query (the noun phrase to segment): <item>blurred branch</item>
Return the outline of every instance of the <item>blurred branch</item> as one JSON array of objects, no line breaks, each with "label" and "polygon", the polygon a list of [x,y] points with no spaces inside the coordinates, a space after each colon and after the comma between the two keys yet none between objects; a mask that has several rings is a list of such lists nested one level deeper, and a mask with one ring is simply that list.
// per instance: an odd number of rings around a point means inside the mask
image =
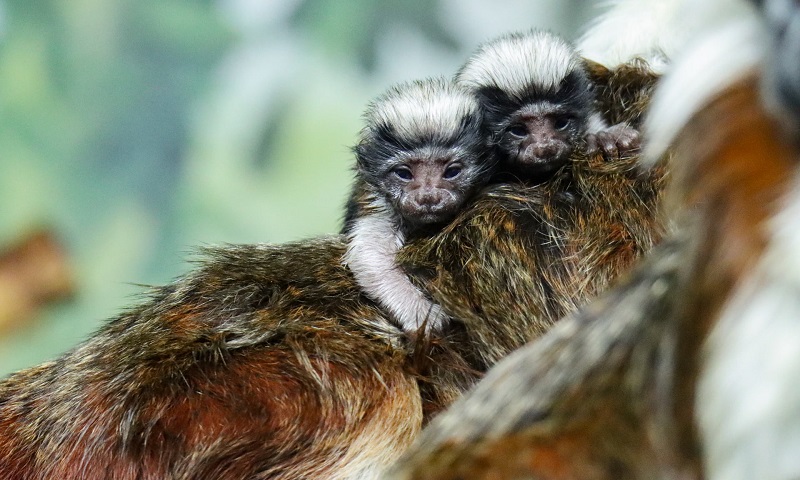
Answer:
[{"label": "blurred branch", "polygon": [[65,299],[73,295],[75,291],[72,269],[68,263],[66,254],[52,232],[44,230],[31,233],[16,244],[0,252],[0,334],[22,325],[34,318],[40,309],[52,302]]}]

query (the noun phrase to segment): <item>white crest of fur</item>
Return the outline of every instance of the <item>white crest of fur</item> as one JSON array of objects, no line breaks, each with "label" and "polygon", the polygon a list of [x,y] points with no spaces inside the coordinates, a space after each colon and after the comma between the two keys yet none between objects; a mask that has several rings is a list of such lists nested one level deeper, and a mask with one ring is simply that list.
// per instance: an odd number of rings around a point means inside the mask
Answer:
[{"label": "white crest of fur", "polygon": [[697,404],[709,480],[792,480],[800,478],[800,180],[796,177],[792,197],[784,211],[777,216],[772,226],[774,234],[760,263],[740,288],[714,328],[705,347],[706,366],[700,375]]},{"label": "white crest of fur", "polygon": [[402,329],[407,332],[416,332],[425,321],[429,329],[438,329],[447,318],[440,307],[432,302],[412,283],[408,277],[396,263],[395,256],[405,240],[389,214],[380,212],[356,219],[349,236],[348,247],[343,259],[344,264],[350,268],[358,284],[367,295],[388,311],[392,318],[399,323]]},{"label": "white crest of fur", "polygon": [[565,40],[551,33],[543,31],[531,31],[526,33],[517,33],[504,36],[484,44],[470,58],[458,73],[456,81],[470,89],[475,90],[485,87],[496,87],[507,93],[518,96],[524,94],[533,84],[543,89],[556,90],[562,80],[573,71],[582,68],[582,64],[573,47]]},{"label": "white crest of fur", "polygon": [[739,17],[752,7],[742,0],[609,0],[605,2],[606,11],[595,19],[577,43],[577,49],[584,57],[611,68],[638,58],[646,60],[655,73],[665,73],[671,59],[693,44],[696,36],[714,27]]},{"label": "white crest of fur", "polygon": [[673,55],[680,40],[676,37],[681,26],[676,20],[682,1],[666,0],[617,0],[605,2],[608,10],[593,21],[577,43],[577,49],[584,57],[611,68],[637,58],[645,58],[656,73],[663,73],[668,63],[667,59]]},{"label": "white crest of fur", "polygon": [[645,121],[644,130],[645,139],[644,162],[652,165],[662,157],[680,131],[696,112],[723,90],[741,79],[759,65],[764,56],[767,37],[758,18],[751,12],[729,22],[697,40],[695,47],[677,59],[671,70],[654,93],[650,110]]},{"label": "white crest of fur", "polygon": [[442,78],[410,82],[395,86],[376,99],[368,108],[365,117],[366,125],[391,125],[400,136],[411,139],[418,138],[423,135],[432,135],[436,138],[445,138],[456,134],[462,127],[462,119],[468,115],[475,114],[479,108],[476,100],[464,89]]}]

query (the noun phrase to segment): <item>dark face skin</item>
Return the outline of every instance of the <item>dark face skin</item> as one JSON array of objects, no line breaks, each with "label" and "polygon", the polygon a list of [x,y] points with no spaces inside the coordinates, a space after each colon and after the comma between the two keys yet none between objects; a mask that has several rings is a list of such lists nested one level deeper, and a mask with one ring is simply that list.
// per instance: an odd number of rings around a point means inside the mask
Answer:
[{"label": "dark face skin", "polygon": [[493,136],[496,138],[495,147],[502,158],[502,162],[507,169],[522,175],[535,175],[554,171],[566,163],[576,144],[582,136],[583,122],[576,116],[578,113],[562,106],[542,102],[527,105],[515,111],[508,116],[506,121],[497,126]]},{"label": "dark face skin", "polygon": [[384,180],[385,190],[396,210],[404,220],[412,225],[418,226],[442,223],[453,217],[464,202],[466,196],[472,189],[473,180],[469,165],[450,152],[442,152],[408,156],[388,171]]},{"label": "dark face skin", "polygon": [[381,194],[401,220],[401,227],[408,233],[415,230],[438,226],[452,219],[463,206],[469,196],[488,181],[494,170],[494,158],[488,154],[481,131],[481,118],[475,114],[464,117],[461,121],[461,127],[446,137],[424,133],[417,135],[405,133],[401,136],[391,125],[380,125],[373,128],[373,135],[366,141],[357,146],[358,173],[377,193]]},{"label": "dark face skin", "polygon": [[583,141],[593,99],[587,77],[582,71],[576,70],[565,77],[556,89],[541,89],[532,83],[524,94],[511,95],[497,87],[486,87],[478,90],[477,94],[485,113],[484,120],[484,130],[488,136],[488,143],[498,161],[501,172],[524,178],[541,179],[556,171],[567,162],[576,145]]}]

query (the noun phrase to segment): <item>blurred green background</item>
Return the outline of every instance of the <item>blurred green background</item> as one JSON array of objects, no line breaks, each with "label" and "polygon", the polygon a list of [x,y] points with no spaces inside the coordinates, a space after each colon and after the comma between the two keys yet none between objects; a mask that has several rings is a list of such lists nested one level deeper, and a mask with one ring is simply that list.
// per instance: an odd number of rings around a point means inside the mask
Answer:
[{"label": "blurred green background", "polygon": [[232,242],[281,242],[337,231],[351,177],[349,149],[360,126],[360,115],[369,99],[395,82],[437,75],[451,75],[478,43],[508,31],[539,26],[572,37],[596,11],[595,2],[572,0],[441,0],[437,1],[303,0],[0,0],[0,250],[37,228],[52,228],[65,247],[78,292],[70,301],[48,306],[27,322],[0,335],[0,375],[53,357],[84,339],[104,321],[135,301],[143,285],[164,284],[192,267],[188,262],[196,246]]}]

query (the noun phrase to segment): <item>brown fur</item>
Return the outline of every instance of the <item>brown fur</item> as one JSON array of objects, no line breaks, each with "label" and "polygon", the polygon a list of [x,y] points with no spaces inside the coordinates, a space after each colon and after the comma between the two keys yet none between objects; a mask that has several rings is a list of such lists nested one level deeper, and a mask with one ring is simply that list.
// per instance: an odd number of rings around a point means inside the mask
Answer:
[{"label": "brown fur", "polygon": [[653,88],[659,76],[650,70],[646,61],[639,59],[635,59],[628,63],[620,65],[611,69],[590,60],[585,61],[587,71],[591,80],[595,86],[598,108],[604,115],[609,124],[616,124],[622,122],[630,123],[639,128],[641,120],[640,116],[648,107]]},{"label": "brown fur", "polygon": [[[638,155],[611,159],[576,151],[570,163],[543,185],[504,184],[488,186],[477,200],[440,234],[429,240],[413,242],[399,255],[399,260],[455,319],[445,338],[434,339],[434,345],[446,345],[445,350],[462,358],[468,363],[459,369],[452,369],[453,361],[431,362],[429,376],[449,378],[440,385],[423,383],[424,389],[431,388],[432,412],[449,404],[484,371],[510,352],[547,331],[556,320],[573,311],[606,288],[659,240],[664,232],[664,221],[658,210],[666,174],[666,162],[646,173],[638,166]],[[627,116],[614,119],[638,126],[656,79],[641,61],[609,72],[600,86],[605,94],[623,101],[622,97],[637,98]]]},{"label": "brown fur", "polygon": [[[409,442],[420,426],[420,400],[414,378],[406,373],[404,340],[373,305],[360,296],[347,270],[338,263],[345,246],[338,237],[272,247],[245,246],[208,252],[212,259],[176,284],[156,290],[149,301],[117,318],[81,346],[56,361],[9,377],[0,384],[0,468],[7,478],[47,479],[52,478],[334,478],[344,463],[386,463]],[[377,429],[384,441],[372,440]]]},{"label": "brown fur", "polygon": [[781,140],[777,124],[762,108],[757,82],[752,77],[724,92],[687,125],[676,146],[676,179],[672,206],[681,210],[681,228],[666,241],[622,284],[576,314],[560,322],[547,335],[500,363],[470,395],[436,419],[396,469],[394,479],[489,479],[534,478],[545,480],[602,480],[669,478],[702,478],[702,453],[699,443],[694,408],[696,382],[702,360],[700,347],[735,287],[763,251],[766,237],[765,222],[770,218],[795,169],[796,153]]},{"label": "brown fur", "polygon": [[[143,480],[167,478],[329,479],[376,478],[380,469],[401,454],[427,419],[451,403],[500,357],[548,329],[555,320],[601,290],[658,239],[663,230],[656,212],[663,172],[644,175],[636,169],[636,158],[607,159],[578,156],[549,183],[538,187],[502,185],[489,186],[468,209],[440,234],[408,243],[401,259],[419,284],[459,320],[439,335],[408,340],[360,290],[340,260],[345,248],[343,237],[331,237],[277,246],[236,246],[210,250],[198,268],[183,278],[154,292],[140,305],[112,320],[82,345],[54,361],[13,375],[0,382],[0,473],[19,480],[106,478]],[[635,124],[642,112],[632,111],[630,120]]]}]

